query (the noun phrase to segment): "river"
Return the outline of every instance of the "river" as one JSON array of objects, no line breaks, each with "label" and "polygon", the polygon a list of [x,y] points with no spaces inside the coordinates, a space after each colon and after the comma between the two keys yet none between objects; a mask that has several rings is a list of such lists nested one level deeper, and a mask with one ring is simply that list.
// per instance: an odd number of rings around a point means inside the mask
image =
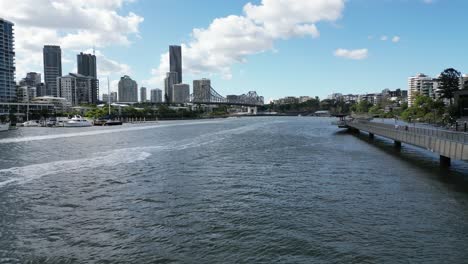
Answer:
[{"label": "river", "polygon": [[401,151],[394,149],[391,142],[377,137],[372,143],[364,136],[351,135],[330,125],[331,119],[306,117],[261,117],[190,121],[175,121],[117,127],[67,128],[24,128],[0,134],[0,263],[323,263],[466,263],[468,256],[468,213],[467,162],[455,162],[450,169],[439,168],[437,156],[427,151],[404,145]]}]

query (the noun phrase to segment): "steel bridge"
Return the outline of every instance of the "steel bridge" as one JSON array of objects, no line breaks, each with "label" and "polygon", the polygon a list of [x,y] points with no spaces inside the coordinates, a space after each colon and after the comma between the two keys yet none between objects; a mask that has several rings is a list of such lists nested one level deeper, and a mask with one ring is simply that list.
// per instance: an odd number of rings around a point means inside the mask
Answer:
[{"label": "steel bridge", "polygon": [[263,96],[259,96],[255,91],[250,91],[246,94],[238,95],[229,95],[225,97],[221,95],[211,86],[203,85],[201,91],[195,91],[190,96],[188,100],[191,103],[195,104],[218,105],[228,105],[239,106],[256,107],[264,105],[264,100]]}]

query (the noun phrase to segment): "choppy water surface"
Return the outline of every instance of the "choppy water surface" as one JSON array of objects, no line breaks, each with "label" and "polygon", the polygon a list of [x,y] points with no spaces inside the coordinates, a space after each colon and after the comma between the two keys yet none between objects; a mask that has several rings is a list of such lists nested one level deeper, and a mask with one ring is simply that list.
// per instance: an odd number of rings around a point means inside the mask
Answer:
[{"label": "choppy water surface", "polygon": [[468,255],[468,195],[466,184],[468,165],[457,161],[450,170],[439,169],[436,156],[425,151],[405,146],[400,153],[393,149],[391,142],[380,139],[370,143],[364,135],[358,137],[344,133],[329,124],[330,119],[286,118],[240,118],[206,121],[186,121],[107,128],[50,129],[44,128],[25,128],[0,134],[0,263],[223,263],[466,263]]}]

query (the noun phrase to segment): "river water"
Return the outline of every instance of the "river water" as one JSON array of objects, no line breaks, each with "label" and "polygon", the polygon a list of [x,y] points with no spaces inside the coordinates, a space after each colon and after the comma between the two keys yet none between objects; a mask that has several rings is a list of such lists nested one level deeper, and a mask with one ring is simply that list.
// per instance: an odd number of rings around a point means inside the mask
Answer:
[{"label": "river water", "polygon": [[231,118],[219,120],[166,122],[105,128],[25,128],[0,134],[0,263],[318,263],[468,263],[468,215],[467,162],[456,162],[450,170],[439,168],[437,156],[427,151],[403,145],[402,151],[394,150],[392,142],[377,138],[371,143],[365,135],[357,136],[348,134],[330,125],[330,119],[302,117]]}]

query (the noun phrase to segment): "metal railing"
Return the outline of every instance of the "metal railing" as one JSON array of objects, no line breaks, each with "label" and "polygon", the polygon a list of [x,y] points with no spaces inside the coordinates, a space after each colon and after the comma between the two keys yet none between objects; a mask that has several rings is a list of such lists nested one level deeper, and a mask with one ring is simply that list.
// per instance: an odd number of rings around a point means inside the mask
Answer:
[{"label": "metal railing", "polygon": [[425,136],[434,137],[455,142],[466,144],[468,143],[468,133],[444,130],[440,129],[435,129],[416,127],[412,127],[408,125],[399,125],[383,124],[377,123],[361,120],[356,120],[352,121],[347,121],[348,126],[352,127],[377,134],[381,133],[382,137],[388,134],[395,134],[395,132],[408,135],[417,136]]}]

